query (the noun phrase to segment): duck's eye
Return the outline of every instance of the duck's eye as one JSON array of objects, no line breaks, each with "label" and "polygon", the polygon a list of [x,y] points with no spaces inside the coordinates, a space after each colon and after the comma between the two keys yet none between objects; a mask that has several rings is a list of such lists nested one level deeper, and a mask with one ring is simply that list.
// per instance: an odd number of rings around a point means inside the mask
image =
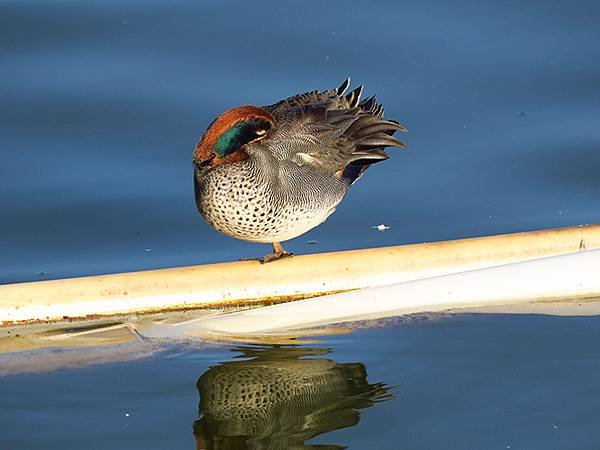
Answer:
[{"label": "duck's eye", "polygon": [[267,132],[267,130],[265,129],[259,129],[255,131],[255,134],[258,136],[264,136]]}]

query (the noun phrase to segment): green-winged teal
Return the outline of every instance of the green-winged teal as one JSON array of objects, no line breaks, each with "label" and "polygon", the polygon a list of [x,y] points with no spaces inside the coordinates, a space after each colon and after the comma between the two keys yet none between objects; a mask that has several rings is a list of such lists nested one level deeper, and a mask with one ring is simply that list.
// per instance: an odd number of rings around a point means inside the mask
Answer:
[{"label": "green-winged teal", "polygon": [[198,143],[193,156],[196,205],[203,218],[216,229],[230,236],[247,241],[273,244],[274,253],[266,256],[263,263],[289,255],[279,243],[303,234],[325,221],[334,211],[350,187],[371,164],[388,159],[384,147],[406,147],[403,143],[392,135],[397,131],[407,132],[397,121],[383,119],[383,108],[373,97],[360,101],[362,86],[345,95],[349,79],[336,89],[299,94],[269,106],[242,106],[230,109],[214,120]]}]

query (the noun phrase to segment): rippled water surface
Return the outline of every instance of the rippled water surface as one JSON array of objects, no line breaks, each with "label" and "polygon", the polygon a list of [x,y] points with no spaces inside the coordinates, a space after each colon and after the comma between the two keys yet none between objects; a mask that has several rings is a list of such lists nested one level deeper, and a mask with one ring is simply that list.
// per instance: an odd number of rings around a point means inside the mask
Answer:
[{"label": "rippled water surface", "polygon": [[[216,262],[266,254],[268,246],[239,242],[215,232],[198,217],[193,203],[191,154],[196,141],[217,113],[239,104],[269,104],[297,92],[334,87],[349,75],[385,104],[387,117],[398,119],[409,129],[407,152],[391,150],[391,159],[370,169],[326,223],[287,244],[296,254],[435,240],[600,222],[600,6],[594,1],[411,2],[167,1],[17,1],[0,1],[0,283]],[[387,448],[585,449],[598,447],[599,319],[522,316],[475,316],[362,331],[295,348],[231,347],[201,351],[167,351],[147,359],[1,379],[0,383],[0,449],[258,448]],[[382,233],[372,227],[383,223],[391,228]]]}]

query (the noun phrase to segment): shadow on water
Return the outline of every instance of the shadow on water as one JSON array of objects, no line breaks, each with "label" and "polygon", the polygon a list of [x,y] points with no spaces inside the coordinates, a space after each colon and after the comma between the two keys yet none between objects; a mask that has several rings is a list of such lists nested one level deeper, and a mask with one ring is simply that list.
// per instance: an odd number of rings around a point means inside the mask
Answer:
[{"label": "shadow on water", "polygon": [[228,362],[210,368],[200,376],[197,382],[200,399],[200,419],[196,420],[193,427],[197,450],[294,449],[341,449],[347,447],[339,445],[306,444],[306,441],[324,433],[357,425],[360,419],[360,410],[392,398],[389,388],[382,383],[368,383],[366,367],[360,363],[340,363],[321,357],[330,351],[326,349],[273,346],[251,346],[232,349],[248,360]]}]

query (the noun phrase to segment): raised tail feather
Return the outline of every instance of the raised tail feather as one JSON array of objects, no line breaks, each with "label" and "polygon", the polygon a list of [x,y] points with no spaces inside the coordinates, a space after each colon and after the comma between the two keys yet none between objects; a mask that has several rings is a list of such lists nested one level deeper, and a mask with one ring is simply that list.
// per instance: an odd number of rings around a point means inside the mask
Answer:
[{"label": "raised tail feather", "polygon": [[[406,128],[394,120],[387,120],[383,118],[384,110],[383,106],[376,102],[375,95],[360,102],[360,97],[363,88],[360,86],[345,96],[351,108],[356,108],[358,118],[343,133],[355,142],[355,151],[351,154],[351,159],[341,173],[341,177],[348,180],[352,185],[372,164],[389,159],[384,149],[388,147],[397,147],[405,150],[407,146],[393,135],[396,131],[407,132]],[[349,78],[337,89],[338,95],[342,95],[349,86]]]}]

